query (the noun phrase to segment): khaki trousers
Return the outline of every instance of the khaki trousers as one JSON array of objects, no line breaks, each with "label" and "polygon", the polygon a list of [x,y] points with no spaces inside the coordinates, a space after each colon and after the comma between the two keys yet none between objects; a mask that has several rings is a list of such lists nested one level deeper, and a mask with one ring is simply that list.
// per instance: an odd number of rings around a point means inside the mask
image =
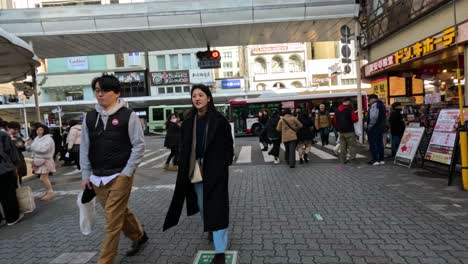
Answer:
[{"label": "khaki trousers", "polygon": [[105,230],[104,239],[102,243],[98,264],[113,264],[118,251],[120,235],[120,231],[123,231],[124,235],[133,241],[141,239],[143,235],[143,228],[133,213],[128,209],[128,203],[131,191],[133,181],[133,177],[122,176],[118,176],[107,184],[99,186],[93,186],[97,197],[105,212]]},{"label": "khaki trousers", "polygon": [[355,147],[356,141],[354,132],[349,132],[351,133],[340,133],[340,159],[342,163],[346,162],[347,158],[348,150],[349,148],[350,159],[353,160],[356,158],[356,151]]}]

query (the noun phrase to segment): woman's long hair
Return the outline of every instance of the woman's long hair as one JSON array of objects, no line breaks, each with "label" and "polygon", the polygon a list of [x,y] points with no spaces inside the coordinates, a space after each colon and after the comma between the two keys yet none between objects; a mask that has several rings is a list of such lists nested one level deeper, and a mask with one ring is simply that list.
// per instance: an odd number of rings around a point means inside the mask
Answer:
[{"label": "woman's long hair", "polygon": [[203,84],[194,84],[192,87],[190,95],[191,95],[190,98],[192,104],[192,108],[189,114],[190,117],[195,115],[197,112],[198,111],[196,107],[193,105],[192,96],[195,89],[198,89],[205,93],[208,98],[210,98],[210,101],[208,102],[207,109],[207,114],[217,112],[217,110],[214,104],[214,99],[210,90],[209,87]]}]

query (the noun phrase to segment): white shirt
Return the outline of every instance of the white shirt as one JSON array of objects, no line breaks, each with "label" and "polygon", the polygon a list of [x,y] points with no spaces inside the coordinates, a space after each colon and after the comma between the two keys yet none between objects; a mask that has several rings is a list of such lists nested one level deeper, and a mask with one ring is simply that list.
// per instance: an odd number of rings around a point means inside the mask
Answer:
[{"label": "white shirt", "polygon": [[107,185],[107,184],[121,174],[119,173],[115,174],[110,176],[100,177],[93,175],[91,175],[89,179],[95,186],[99,187],[101,184],[101,182],[103,186]]}]

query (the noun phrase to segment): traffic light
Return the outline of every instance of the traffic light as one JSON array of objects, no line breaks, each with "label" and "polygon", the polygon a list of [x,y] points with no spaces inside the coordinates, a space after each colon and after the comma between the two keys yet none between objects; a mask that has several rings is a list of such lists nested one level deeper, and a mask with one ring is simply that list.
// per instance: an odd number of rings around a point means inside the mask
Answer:
[{"label": "traffic light", "polygon": [[351,50],[350,46],[351,42],[350,35],[351,37],[351,32],[350,28],[346,25],[344,25],[340,28],[341,38],[341,45],[342,43],[341,50],[341,62],[345,64],[344,67],[344,73],[347,73],[346,74],[351,72],[351,68],[349,64],[352,62],[351,57]]},{"label": "traffic light", "polygon": [[200,69],[202,69],[221,68],[221,62],[220,64],[221,57],[220,52],[217,50],[212,50],[212,51],[208,49],[208,50],[204,51],[200,51],[196,53],[196,55],[198,59],[198,65]]}]

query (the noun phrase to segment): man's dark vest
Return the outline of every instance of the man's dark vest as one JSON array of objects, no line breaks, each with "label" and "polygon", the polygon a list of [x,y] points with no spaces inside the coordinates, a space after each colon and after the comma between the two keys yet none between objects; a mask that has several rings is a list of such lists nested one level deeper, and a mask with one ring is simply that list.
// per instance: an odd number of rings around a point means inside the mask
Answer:
[{"label": "man's dark vest", "polygon": [[110,176],[114,174],[122,172],[130,158],[132,146],[128,132],[128,127],[130,116],[133,111],[125,107],[122,107],[115,113],[109,116],[105,131],[103,124],[101,117],[100,116],[96,126],[98,114],[95,110],[87,113],[86,118],[86,123],[89,133],[89,152],[88,156],[90,161],[93,174],[97,176]]},{"label": "man's dark vest", "polygon": [[340,132],[345,133],[354,132],[354,127],[353,123],[351,119],[351,113],[352,109],[348,106],[347,108],[340,112],[341,111],[336,111],[335,115],[336,115],[337,126],[337,130]]}]

